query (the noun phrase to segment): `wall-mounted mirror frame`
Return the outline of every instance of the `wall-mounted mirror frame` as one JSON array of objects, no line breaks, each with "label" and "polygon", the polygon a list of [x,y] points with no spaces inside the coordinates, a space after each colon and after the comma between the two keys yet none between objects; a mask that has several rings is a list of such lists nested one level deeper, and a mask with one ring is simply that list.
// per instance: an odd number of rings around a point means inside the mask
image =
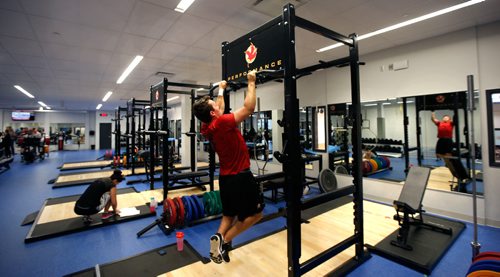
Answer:
[{"label": "wall-mounted mirror frame", "polygon": [[500,167],[500,89],[494,89],[490,90],[486,90],[487,117],[488,133],[488,143],[490,146],[488,151],[489,153],[489,165],[493,167]]}]

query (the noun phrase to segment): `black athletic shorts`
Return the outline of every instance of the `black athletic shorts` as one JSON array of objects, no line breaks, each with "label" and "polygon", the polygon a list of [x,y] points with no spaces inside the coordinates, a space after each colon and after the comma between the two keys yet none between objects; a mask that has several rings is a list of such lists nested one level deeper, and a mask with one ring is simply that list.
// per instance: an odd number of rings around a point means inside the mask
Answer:
[{"label": "black athletic shorts", "polygon": [[219,176],[219,183],[224,216],[237,216],[239,221],[243,221],[247,217],[254,215],[262,211],[264,207],[263,193],[261,187],[257,184],[251,171],[249,170],[245,170],[235,175]]},{"label": "black athletic shorts", "polygon": [[453,149],[453,143],[452,139],[448,138],[439,138],[436,145],[436,154],[451,154]]}]

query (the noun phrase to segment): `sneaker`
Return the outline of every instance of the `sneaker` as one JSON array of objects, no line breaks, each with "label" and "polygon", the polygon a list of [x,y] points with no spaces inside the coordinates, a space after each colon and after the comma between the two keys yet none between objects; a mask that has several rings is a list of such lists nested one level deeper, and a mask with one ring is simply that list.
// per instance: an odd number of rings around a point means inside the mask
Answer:
[{"label": "sneaker", "polygon": [[210,257],[212,261],[218,264],[222,263],[223,258],[221,253],[223,240],[222,235],[218,233],[216,233],[210,237]]},{"label": "sneaker", "polygon": [[114,214],[111,212],[105,212],[107,213],[104,213],[101,215],[101,219],[105,220],[110,218],[113,217]]},{"label": "sneaker", "polygon": [[83,221],[85,225],[90,225],[92,222],[93,221],[91,217],[89,216],[83,216]]},{"label": "sneaker", "polygon": [[229,253],[232,249],[231,241],[227,243],[223,243],[221,248],[222,248],[221,254],[222,258],[222,259],[225,263],[229,263],[230,261]]}]

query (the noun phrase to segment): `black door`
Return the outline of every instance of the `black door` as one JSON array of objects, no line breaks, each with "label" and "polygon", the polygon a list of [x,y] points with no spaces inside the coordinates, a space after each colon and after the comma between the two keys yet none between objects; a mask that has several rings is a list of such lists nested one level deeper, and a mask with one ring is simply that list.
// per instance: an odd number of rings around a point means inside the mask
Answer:
[{"label": "black door", "polygon": [[100,123],[100,127],[99,148],[102,149],[111,149],[111,140],[112,124],[110,123]]}]

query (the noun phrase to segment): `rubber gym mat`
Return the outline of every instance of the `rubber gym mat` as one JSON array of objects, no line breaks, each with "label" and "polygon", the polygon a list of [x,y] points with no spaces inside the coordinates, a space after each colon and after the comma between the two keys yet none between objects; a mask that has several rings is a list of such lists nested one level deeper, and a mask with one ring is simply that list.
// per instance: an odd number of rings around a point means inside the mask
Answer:
[{"label": "rubber gym mat", "polygon": [[111,160],[94,160],[92,161],[72,162],[62,164],[62,165],[57,168],[61,171],[80,170],[84,169],[99,168],[103,168],[111,166],[114,162]]},{"label": "rubber gym mat", "polygon": [[[123,277],[130,276],[157,276],[191,264],[200,261],[204,263],[210,262],[207,259],[202,257],[190,244],[187,240],[184,240],[184,244],[183,251],[177,251],[176,243],[154,249],[137,255],[105,264],[66,275],[67,276],[81,277],[106,276],[119,276]],[[96,268],[100,269],[97,275]]]},{"label": "rubber gym mat", "polygon": [[[50,199],[46,200],[25,239],[25,243],[27,243],[67,234],[77,232],[88,230],[99,227],[133,220],[156,215],[156,213],[151,213],[149,208],[146,204],[134,207],[139,210],[139,214],[125,217],[114,217],[104,220],[101,219],[100,214],[96,214],[91,217],[93,221],[90,225],[85,225],[81,216],[38,224],[38,220],[42,214],[45,207],[56,204],[60,204],[75,201],[78,199],[78,195],[74,196],[62,197],[67,201],[61,202],[59,201],[62,199],[56,198],[57,201],[50,201],[54,199]],[[133,193],[139,193],[134,189],[132,188],[118,189],[118,194]]]},{"label": "rubber gym mat", "polygon": [[23,221],[22,220],[21,226],[32,224],[35,220],[38,215],[39,211],[35,211],[35,212],[28,214]]},{"label": "rubber gym mat", "polygon": [[374,246],[370,245],[366,245],[371,252],[418,271],[426,274],[430,274],[439,261],[458,237],[465,227],[464,223],[452,220],[437,217],[429,215],[424,215],[424,222],[432,222],[438,225],[452,228],[452,234],[450,235],[423,227],[411,226],[408,237],[408,244],[414,248],[411,252],[391,244],[391,240],[396,240],[398,233],[398,229]]},{"label": "rubber gym mat", "polygon": [[[55,198],[51,198],[47,199],[45,204],[46,206],[51,205],[59,204],[69,202],[77,201],[81,195],[79,193],[78,195],[74,195]],[[32,224],[35,220],[39,212],[40,211],[36,211],[32,213],[28,215],[27,215],[21,224],[21,226]],[[138,192],[135,188],[123,188],[121,189],[117,189],[117,194],[123,194],[127,193]]]}]

